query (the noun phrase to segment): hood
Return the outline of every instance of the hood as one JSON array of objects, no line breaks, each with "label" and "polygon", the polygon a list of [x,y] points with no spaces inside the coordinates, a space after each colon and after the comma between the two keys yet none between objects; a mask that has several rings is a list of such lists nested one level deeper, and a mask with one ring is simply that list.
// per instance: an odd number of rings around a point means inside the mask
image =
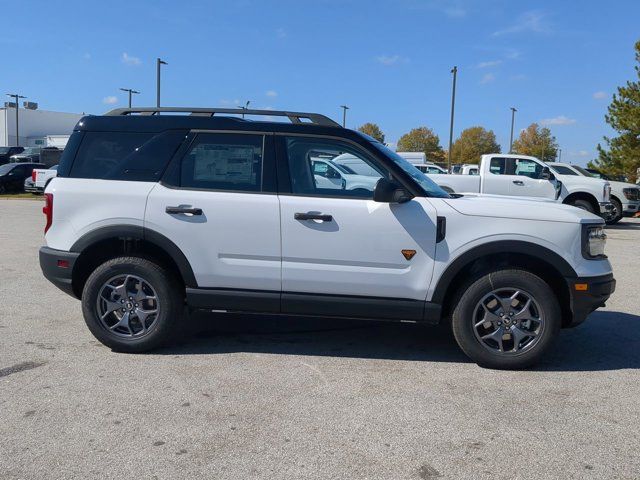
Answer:
[{"label": "hood", "polygon": [[445,199],[445,202],[455,210],[464,215],[543,221],[548,221],[574,223],[602,223],[603,221],[600,217],[575,207],[547,199],[477,194],[466,194],[459,198]]},{"label": "hood", "polygon": [[640,185],[630,183],[626,182],[623,182],[608,180],[609,184],[614,188],[614,187],[618,189],[631,188],[640,188]]}]

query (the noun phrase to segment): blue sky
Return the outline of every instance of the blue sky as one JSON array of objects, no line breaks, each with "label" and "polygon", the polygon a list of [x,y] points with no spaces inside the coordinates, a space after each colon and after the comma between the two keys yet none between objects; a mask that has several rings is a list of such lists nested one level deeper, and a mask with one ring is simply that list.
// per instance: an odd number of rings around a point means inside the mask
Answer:
[{"label": "blue sky", "polygon": [[5,20],[0,35],[0,51],[4,60],[0,83],[5,92],[19,91],[44,109],[98,114],[118,106],[126,106],[126,96],[118,87],[140,89],[134,105],[155,105],[155,57],[160,56],[170,64],[163,68],[163,105],[230,106],[249,100],[254,107],[320,112],[341,120],[340,104],[349,104],[348,127],[356,127],[367,121],[379,123],[391,144],[413,127],[425,125],[434,129],[446,149],[448,137],[452,65],[459,67],[455,135],[468,126],[481,125],[494,130],[505,151],[508,147],[511,105],[517,107],[516,130],[536,121],[549,125],[561,145],[564,160],[582,164],[595,156],[595,145],[610,132],[603,118],[615,87],[634,77],[633,43],[640,38],[640,2],[464,0],[335,1],[331,0],[231,1],[30,1],[0,0]]}]

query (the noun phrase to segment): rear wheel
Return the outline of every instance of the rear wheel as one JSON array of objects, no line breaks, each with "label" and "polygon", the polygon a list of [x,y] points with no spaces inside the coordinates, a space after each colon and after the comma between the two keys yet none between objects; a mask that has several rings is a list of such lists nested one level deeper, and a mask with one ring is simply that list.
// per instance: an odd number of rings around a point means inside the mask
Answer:
[{"label": "rear wheel", "polygon": [[461,294],[452,315],[452,327],[455,338],[462,350],[480,366],[499,369],[520,369],[528,367],[540,361],[558,333],[561,325],[561,311],[554,293],[547,283],[535,275],[527,271],[514,269],[491,272],[472,282]]},{"label": "rear wheel", "polygon": [[118,257],[103,263],[89,276],[83,290],[82,305],[85,322],[93,334],[100,342],[116,351],[129,352],[141,352],[153,349],[165,344],[171,340],[182,317],[184,308],[184,290],[171,273],[160,265],[148,259],[137,257]]}]

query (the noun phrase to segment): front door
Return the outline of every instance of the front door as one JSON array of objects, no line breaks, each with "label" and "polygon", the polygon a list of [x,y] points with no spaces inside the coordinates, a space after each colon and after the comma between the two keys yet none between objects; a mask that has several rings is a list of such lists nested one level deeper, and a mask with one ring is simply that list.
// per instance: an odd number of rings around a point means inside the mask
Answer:
[{"label": "front door", "polygon": [[[427,198],[417,198],[402,204],[377,203],[372,200],[374,187],[349,190],[345,183],[339,189],[327,188],[318,181],[313,162],[319,156],[330,158],[346,153],[353,155],[374,169],[371,175],[391,177],[382,165],[358,146],[342,140],[301,136],[278,137],[278,154],[285,158],[278,164],[288,166],[291,193],[279,193],[282,230],[282,311],[293,313],[320,313],[331,315],[364,316],[368,313],[374,316],[419,319],[434,264],[437,213]],[[395,311],[387,311],[387,305],[395,305]],[[377,310],[371,311],[372,304]]]},{"label": "front door", "polygon": [[279,304],[281,281],[281,260],[279,204],[275,189],[272,136],[259,134],[213,133],[204,132],[196,135],[183,157],[174,159],[170,168],[175,170],[169,181],[170,185],[158,183],[149,194],[145,218],[145,228],[155,231],[172,240],[184,254],[192,267],[199,287],[211,289],[253,290],[273,292]]}]

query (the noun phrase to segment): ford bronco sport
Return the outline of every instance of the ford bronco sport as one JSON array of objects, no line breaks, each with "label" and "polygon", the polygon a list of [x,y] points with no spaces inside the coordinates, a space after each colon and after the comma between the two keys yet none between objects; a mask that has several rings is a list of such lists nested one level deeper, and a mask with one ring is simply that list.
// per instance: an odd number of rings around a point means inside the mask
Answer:
[{"label": "ford bronco sport", "polygon": [[[99,341],[116,351],[137,352],[149,350],[171,341],[189,309],[405,321],[432,324],[449,321],[460,348],[481,366],[510,369],[523,368],[541,360],[561,328],[578,325],[610,296],[615,286],[611,266],[604,253],[605,237],[602,218],[571,206],[535,200],[448,194],[404,159],[374,139],[345,128],[320,114],[233,109],[138,108],[114,110],[103,116],[86,116],[79,121],[61,158],[57,175],[45,190],[46,246],[39,251],[42,273],[59,288],[81,300],[86,325]],[[313,163],[347,154],[360,160],[376,181],[330,185],[320,182]],[[245,120],[238,115],[278,117],[285,122]]]}]

